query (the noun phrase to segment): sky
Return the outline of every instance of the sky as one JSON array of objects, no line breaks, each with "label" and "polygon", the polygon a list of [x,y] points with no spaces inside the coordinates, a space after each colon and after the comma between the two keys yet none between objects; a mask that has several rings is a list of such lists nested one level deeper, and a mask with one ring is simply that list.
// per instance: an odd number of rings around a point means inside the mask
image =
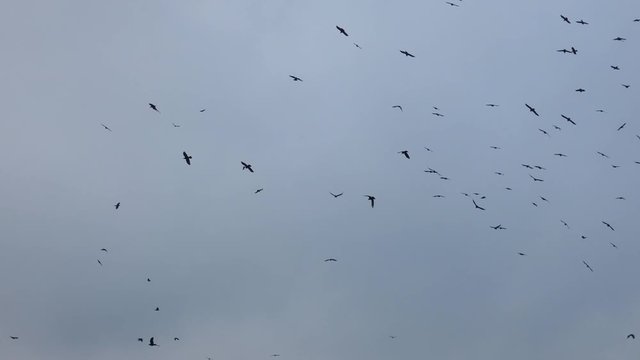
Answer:
[{"label": "sky", "polygon": [[[625,360],[638,358],[640,343],[625,337],[640,330],[639,255],[640,173],[639,68],[640,3],[636,1],[455,1],[457,8],[440,1],[163,1],[57,1],[25,0],[4,2],[0,14],[1,71],[0,105],[0,359],[268,359],[275,353],[283,360],[424,358]],[[242,169],[241,160],[252,165],[254,173]],[[192,156],[190,166],[182,158],[182,151]],[[364,195],[375,195],[374,209]],[[576,48],[576,55],[555,51]],[[151,336],[159,346],[147,346]]]}]

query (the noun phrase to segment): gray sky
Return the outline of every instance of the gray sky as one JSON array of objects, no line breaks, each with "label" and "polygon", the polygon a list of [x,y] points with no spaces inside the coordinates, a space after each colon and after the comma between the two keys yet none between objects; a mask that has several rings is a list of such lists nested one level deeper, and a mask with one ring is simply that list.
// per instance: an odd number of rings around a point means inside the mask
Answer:
[{"label": "gray sky", "polygon": [[[267,359],[277,353],[284,360],[423,358],[458,359],[636,359],[640,350],[638,342],[624,339],[628,333],[640,332],[640,289],[636,285],[640,204],[640,138],[639,67],[640,3],[636,1],[462,1],[454,8],[441,1],[159,1],[5,1],[0,12],[1,74],[0,98],[0,195],[0,359]],[[462,192],[482,194],[473,198],[487,211],[477,210]],[[255,173],[243,171],[239,161],[252,163]],[[376,195],[376,207],[372,210],[364,194]],[[181,159],[183,150],[193,156],[191,167]],[[578,55],[555,52],[574,45]],[[422,170],[436,168],[448,181]],[[523,104],[534,105],[541,117],[531,114]],[[525,169],[521,164],[540,165],[547,170]],[[346,28],[349,38],[337,33],[336,24]],[[146,346],[152,335],[160,347]],[[153,112],[146,103],[155,103],[161,113]],[[404,57],[398,50],[407,50],[417,57]],[[410,161],[396,152],[408,149]],[[576,127],[559,117],[571,116]],[[534,183],[528,174],[545,180]],[[491,230],[501,223],[507,230]],[[345,194],[335,199],[328,192]]]}]

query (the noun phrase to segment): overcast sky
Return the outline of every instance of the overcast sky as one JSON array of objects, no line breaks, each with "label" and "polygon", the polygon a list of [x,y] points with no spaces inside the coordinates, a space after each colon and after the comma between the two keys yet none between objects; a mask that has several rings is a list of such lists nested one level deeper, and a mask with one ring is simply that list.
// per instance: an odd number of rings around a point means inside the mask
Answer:
[{"label": "overcast sky", "polygon": [[[0,10],[0,287],[0,358],[89,360],[134,359],[268,359],[275,353],[283,360],[424,358],[625,360],[639,357],[640,343],[625,337],[640,330],[640,229],[640,148],[639,99],[640,77],[640,3],[636,0],[455,1],[459,8],[437,1],[242,1],[73,1],[5,0]],[[243,169],[240,160],[252,164],[255,174]],[[182,158],[183,150],[193,157],[191,167]],[[574,46],[578,55],[556,52]],[[423,171],[431,167],[450,180]],[[524,103],[536,107],[539,117],[528,111]],[[364,194],[377,198],[373,210]],[[147,346],[152,335],[159,347]]]}]

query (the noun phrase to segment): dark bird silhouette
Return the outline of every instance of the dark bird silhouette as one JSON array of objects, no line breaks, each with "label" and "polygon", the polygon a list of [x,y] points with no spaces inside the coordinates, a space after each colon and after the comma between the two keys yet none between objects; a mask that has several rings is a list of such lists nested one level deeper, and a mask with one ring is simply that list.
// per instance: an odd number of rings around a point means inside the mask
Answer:
[{"label": "dark bird silhouette", "polygon": [[533,202],[532,201],[532,205],[536,207],[538,207],[537,203]]},{"label": "dark bird silhouette", "polygon": [[498,104],[488,103],[489,104],[485,104],[485,106],[490,107],[496,107],[500,106]]},{"label": "dark bird silhouette", "polygon": [[576,23],[583,25],[588,25],[589,23],[584,21],[584,20],[581,19],[581,20],[576,21]]},{"label": "dark bird silhouette", "polygon": [[120,205],[120,202],[119,202],[114,205],[114,206],[116,210],[119,209]]},{"label": "dark bird silhouette", "polygon": [[615,198],[617,199],[615,200],[626,200],[625,197],[619,196]]},{"label": "dark bird silhouette", "polygon": [[181,126],[181,125],[173,123],[172,122],[173,127],[177,128]]},{"label": "dark bird silhouette", "polygon": [[496,146],[490,146],[491,149],[497,150],[502,149],[500,147]]},{"label": "dark bird silhouette", "polygon": [[329,259],[325,259],[324,262],[337,262],[337,259],[333,258],[327,258]]},{"label": "dark bird silhouette", "polygon": [[296,76],[290,75],[288,76],[293,79],[294,83],[295,81],[299,81],[301,82],[304,81],[300,78]]},{"label": "dark bird silhouette", "polygon": [[582,240],[587,239],[587,237],[583,235],[581,235],[581,239],[584,239]]},{"label": "dark bird silhouette", "polygon": [[394,339],[396,338],[396,336],[390,335],[389,338]]},{"label": "dark bird silhouette", "polygon": [[512,191],[512,188],[508,187],[504,188],[509,191]]},{"label": "dark bird silhouette", "polygon": [[278,357],[281,355],[279,354],[272,354],[271,357]]},{"label": "dark bird silhouette", "polygon": [[596,112],[604,113],[604,110],[600,109],[597,109]]},{"label": "dark bird silhouette", "polygon": [[158,312],[160,310],[159,307],[156,307],[154,311]]},{"label": "dark bird silhouette", "polygon": [[183,152],[183,157],[187,164],[190,165],[191,165],[191,162],[192,156],[189,155],[185,152]]},{"label": "dark bird silhouette", "polygon": [[563,225],[568,228],[570,228],[568,224],[563,220],[560,220]]},{"label": "dark bird silhouette", "polygon": [[472,199],[472,201],[476,209],[483,210],[484,212],[485,208],[481,207],[478,205],[477,204],[475,201],[475,200]]},{"label": "dark bird silhouette", "polygon": [[618,37],[617,37],[612,40],[616,41],[626,41],[626,38]]},{"label": "dark bird silhouette", "polygon": [[614,65],[610,66],[612,69],[616,70],[620,70],[619,66],[612,66]]},{"label": "dark bird silhouette", "polygon": [[522,256],[526,256],[526,254],[521,252],[518,252],[518,255]]},{"label": "dark bird silhouette", "polygon": [[339,197],[343,195],[343,193],[335,194],[334,194],[331,192],[329,193],[335,198]]},{"label": "dark bird silhouette", "polygon": [[507,229],[501,226],[503,225],[499,224],[495,226],[490,226],[492,229],[497,230],[502,230]]},{"label": "dark bird silhouette", "polygon": [[444,2],[447,4],[453,7],[459,7],[459,5],[451,2]]},{"label": "dark bird silhouette", "polygon": [[521,164],[521,166],[522,166],[529,169],[533,169],[533,167],[527,164]]},{"label": "dark bird silhouette", "polygon": [[599,151],[596,153],[602,156],[602,157],[609,158],[609,156]]},{"label": "dark bird silhouette", "polygon": [[151,337],[149,341],[149,344],[147,345],[152,346],[160,346],[158,345],[154,342],[154,337]]},{"label": "dark bird silhouette", "polygon": [[541,170],[545,170],[547,169],[543,167],[538,165],[533,166],[537,169]]},{"label": "dark bird silhouette", "polygon": [[629,84],[622,84],[620,85],[628,89],[630,86]]},{"label": "dark bird silhouette", "polygon": [[555,51],[565,53],[571,53],[571,51],[566,49],[560,49]]},{"label": "dark bird silhouette", "polygon": [[355,43],[353,43],[354,46],[359,49],[363,49],[362,48],[359,44]]},{"label": "dark bird silhouette", "polygon": [[553,155],[557,156],[562,157],[567,157],[567,155],[562,153],[556,153]]},{"label": "dark bird silhouette", "polygon": [[423,148],[429,152],[433,152],[432,151],[430,148],[426,147]]},{"label": "dark bird silhouette", "polygon": [[450,180],[450,178],[444,176],[440,176],[440,179],[443,180]]},{"label": "dark bird silhouette", "polygon": [[436,112],[433,112],[432,114],[439,117],[444,117],[444,115],[440,113]]},{"label": "dark bird silhouette", "polygon": [[142,338],[137,338],[137,341],[140,342],[144,342],[144,339]]},{"label": "dark bird silhouette", "polygon": [[632,333],[626,336],[628,337],[625,338],[630,339],[635,339],[635,335]]},{"label": "dark bird silhouette", "polygon": [[367,199],[371,202],[371,206],[373,209],[374,205],[375,197],[370,195],[362,195],[369,198]]},{"label": "dark bird silhouette", "polygon": [[99,250],[102,251],[106,253],[107,252],[109,251],[105,248],[103,248]]},{"label": "dark bird silhouette", "polygon": [[573,47],[571,47],[571,50],[572,54],[576,55],[578,51]]},{"label": "dark bird silhouette", "polygon": [[634,19],[633,22],[640,22],[640,18],[636,19]]},{"label": "dark bird silhouette", "polygon": [[555,125],[552,126],[557,130],[560,131],[561,129],[559,126]]},{"label": "dark bird silhouette", "polygon": [[434,197],[432,198],[442,198],[446,197],[444,195],[437,194],[432,196]]},{"label": "dark bird silhouette", "polygon": [[545,180],[537,178],[529,174],[529,175],[533,180],[535,182],[542,182]]},{"label": "dark bird silhouette", "polygon": [[626,126],[626,122],[624,123],[619,127],[618,127],[617,131],[619,131],[625,127]]},{"label": "dark bird silhouette", "polygon": [[263,188],[258,188],[260,189],[255,190],[254,194],[256,194],[263,191]]},{"label": "dark bird silhouette", "polygon": [[112,131],[109,127],[102,123],[101,122],[101,126],[105,129],[109,131]]},{"label": "dark bird silhouette", "polygon": [[241,163],[243,166],[242,170],[248,169],[246,170],[248,170],[252,173],[255,171],[252,169],[252,165],[241,161]]},{"label": "dark bird silhouette", "polygon": [[16,336],[10,336],[10,339],[14,340],[18,340],[20,338]]},{"label": "dark bird silhouette", "polygon": [[504,174],[501,172],[493,172],[497,175],[503,176]]},{"label": "dark bird silhouette", "polygon": [[562,119],[563,118],[567,121],[574,125],[576,125],[576,123],[569,117],[562,114],[561,115]]},{"label": "dark bird silhouette", "polygon": [[546,197],[540,196],[539,196],[541,200],[546,201],[544,202],[549,202],[548,199],[544,198]]},{"label": "dark bird silhouette", "polygon": [[402,151],[398,152],[398,154],[402,154],[408,159],[410,159],[410,157],[407,150]]},{"label": "dark bird silhouette", "polygon": [[542,129],[538,129],[539,131],[548,136],[550,136],[547,131],[546,131]]},{"label": "dark bird silhouette", "polygon": [[578,92],[585,92],[586,90],[582,88],[579,88],[574,91]]},{"label": "dark bird silhouette", "polygon": [[179,341],[180,339],[178,337],[174,337],[174,341]]},{"label": "dark bird silhouette", "polygon": [[160,113],[155,104],[151,103],[148,104],[151,109],[159,113]]},{"label": "dark bird silhouette", "polygon": [[151,282],[150,278],[147,278],[147,282]]},{"label": "dark bird silhouette", "polygon": [[570,20],[568,19],[569,18],[563,15],[561,15],[559,16],[563,19],[562,20],[569,24],[571,24]]},{"label": "dark bird silhouette", "polygon": [[199,110],[200,113],[202,113],[206,111],[206,109],[203,109]]},{"label": "dark bird silhouette", "polygon": [[612,165],[614,164],[610,165],[613,166],[611,167],[615,169],[621,167],[618,165]]},{"label": "dark bird silhouette", "polygon": [[336,26],[336,27],[339,32],[345,36],[349,36],[345,30],[341,27],[340,26]]},{"label": "dark bird silhouette", "polygon": [[539,116],[539,115],[536,110],[536,109],[532,107],[525,103],[525,105],[529,110],[529,111],[533,113],[537,116]]},{"label": "dark bird silhouette", "polygon": [[399,51],[407,57],[410,57],[415,58],[415,56],[407,51],[405,50],[401,50]]},{"label": "dark bird silhouette", "polygon": [[618,248],[614,243],[610,242],[610,246],[611,244],[613,248]]},{"label": "dark bird silhouette", "polygon": [[610,230],[615,231],[613,227],[608,223],[604,221],[601,222],[610,229]]},{"label": "dark bird silhouette", "polygon": [[431,168],[428,168],[428,170],[424,170],[424,172],[429,173],[437,174],[439,175],[441,174],[437,171]]},{"label": "dark bird silhouette", "polygon": [[583,261],[583,263],[587,268],[588,269],[592,272],[593,272],[593,270],[587,262],[583,260],[582,263]]},{"label": "dark bird silhouette", "polygon": [[394,106],[391,107],[393,108],[397,108],[401,110],[399,111],[403,111],[403,110],[402,106],[398,105],[394,105]]},{"label": "dark bird silhouette", "polygon": [[101,261],[98,259],[97,261],[101,267],[103,265]]}]

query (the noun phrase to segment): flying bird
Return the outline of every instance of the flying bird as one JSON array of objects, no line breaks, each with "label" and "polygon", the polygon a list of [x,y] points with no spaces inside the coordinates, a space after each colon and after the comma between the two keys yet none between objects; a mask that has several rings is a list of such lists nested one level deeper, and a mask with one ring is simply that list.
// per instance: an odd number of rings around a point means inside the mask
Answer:
[{"label": "flying bird", "polygon": [[16,336],[10,336],[10,339],[14,340],[18,340],[20,338]]},{"label": "flying bird", "polygon": [[101,267],[103,265],[101,261],[98,259],[97,260],[97,261]]},{"label": "flying bird", "polygon": [[626,41],[626,38],[618,37],[617,37],[612,40],[616,41]]},{"label": "flying bird", "polygon": [[550,136],[547,131],[546,131],[542,129],[538,129],[539,131],[548,136]]},{"label": "flying bird", "polygon": [[394,106],[391,107],[393,108],[397,108],[401,110],[399,111],[403,111],[403,110],[402,106],[398,105],[394,105]]},{"label": "flying bird", "polygon": [[183,157],[187,164],[190,165],[191,165],[191,162],[192,156],[188,155],[187,153],[183,151]]},{"label": "flying bird", "polygon": [[557,130],[560,131],[561,129],[559,126],[555,125],[552,126]]},{"label": "flying bird", "polygon": [[410,159],[410,157],[407,150],[402,151],[398,152],[398,154],[402,154],[408,159]]},{"label": "flying bird", "polygon": [[561,15],[559,16],[563,19],[562,20],[569,24],[571,24],[570,20],[568,19],[569,18],[563,15]]},{"label": "flying bird", "polygon": [[530,165],[526,164],[521,164],[521,166],[522,166],[529,169],[533,169],[534,168]]},{"label": "flying bird", "polygon": [[290,75],[288,76],[293,79],[294,83],[295,81],[299,81],[301,82],[304,81],[300,78],[296,76]]},{"label": "flying bird", "polygon": [[609,156],[599,151],[597,151],[597,154],[601,155],[602,157],[609,158]]},{"label": "flying bird", "polygon": [[568,224],[563,220],[560,220],[563,225],[568,228],[570,228]]},{"label": "flying bird", "polygon": [[614,243],[610,242],[610,246],[611,244],[613,248],[617,248],[617,247]]},{"label": "flying bird", "polygon": [[625,127],[626,126],[626,122],[624,123],[619,127],[618,127],[617,131],[619,131]]},{"label": "flying bird", "polygon": [[545,170],[547,169],[543,167],[538,165],[534,165],[535,168],[541,170]]},{"label": "flying bird", "polygon": [[483,210],[484,212],[485,208],[481,207],[478,205],[477,204],[475,201],[475,200],[472,199],[472,201],[476,209]]},{"label": "flying bird", "polygon": [[522,256],[526,256],[526,254],[521,252],[518,252],[518,255]]},{"label": "flying bird", "polygon": [[151,103],[148,104],[151,109],[159,113],[160,113],[155,104]]},{"label": "flying bird", "polygon": [[562,153],[556,153],[553,155],[557,156],[562,157],[567,157],[567,155]]},{"label": "flying bird", "polygon": [[336,27],[339,32],[345,36],[349,36],[345,30],[341,27],[340,26],[336,26]]},{"label": "flying bird", "polygon": [[610,67],[614,70],[620,70],[619,66],[615,66],[611,65]]},{"label": "flying bird", "polygon": [[331,192],[329,193],[335,198],[339,197],[343,195],[343,192],[338,194],[334,194]]},{"label": "flying bird", "polygon": [[174,341],[179,341],[180,339],[178,337],[174,337]]},{"label": "flying bird", "polygon": [[505,175],[501,172],[494,172],[494,174],[502,176]]},{"label": "flying bird", "polygon": [[109,127],[102,123],[101,122],[101,126],[105,129],[109,131],[112,131]]},{"label": "flying bird", "polygon": [[147,282],[151,282],[150,278],[147,278]]},{"label": "flying bird", "polygon": [[200,113],[202,113],[206,111],[206,109],[203,109],[199,110]]},{"label": "flying bird", "polygon": [[500,106],[498,104],[488,103],[489,104],[485,104],[485,106],[490,107],[496,107]]},{"label": "flying bird", "polygon": [[106,253],[107,252],[109,251],[105,248],[103,248],[99,250],[102,251]]},{"label": "flying bird", "polygon": [[156,311],[156,312],[160,310],[159,307],[156,307],[154,311]]},{"label": "flying bird", "polygon": [[582,88],[579,88],[574,91],[578,92],[582,92],[581,93],[586,91],[586,90]]},{"label": "flying bird", "polygon": [[561,115],[562,119],[563,118],[567,121],[574,125],[576,125],[576,123],[569,117],[562,114]]},{"label": "flying bird", "polygon": [[620,85],[628,89],[630,86],[629,84],[622,84]]},{"label": "flying bird", "polygon": [[367,199],[371,202],[371,206],[373,209],[374,205],[375,197],[370,195],[362,195],[369,198]]},{"label": "flying bird", "polygon": [[444,115],[440,113],[436,112],[433,112],[432,114],[439,117],[444,117]]},{"label": "flying bird", "polygon": [[566,49],[560,49],[555,51],[565,53],[571,53],[571,51]]},{"label": "flying bird", "polygon": [[532,107],[525,103],[525,105],[529,110],[529,111],[533,113],[537,116],[539,116],[539,115],[536,110],[536,109]]},{"label": "flying bird", "polygon": [[255,171],[252,169],[252,165],[241,161],[241,163],[243,166],[242,170],[248,169],[252,174]]},{"label": "flying bird", "polygon": [[619,196],[615,198],[617,199],[615,200],[626,200],[625,197]]},{"label": "flying bird", "polygon": [[401,50],[399,51],[407,57],[411,57],[414,58],[415,56],[407,51],[405,50]]},{"label": "flying bird", "polygon": [[533,180],[535,182],[542,182],[545,180],[537,178],[536,178],[533,176],[529,174],[529,175]]},{"label": "flying bird", "polygon": [[353,43],[354,46],[359,49],[363,49],[362,48],[359,44],[355,43]]},{"label": "flying bird", "polygon": [[325,259],[324,262],[337,262],[337,259],[333,258],[327,258],[329,259]]},{"label": "flying bird", "polygon": [[144,342],[144,339],[142,338],[137,338],[137,341],[140,342]]},{"label": "flying bird", "polygon": [[580,19],[582,20],[576,21],[576,23],[583,25],[587,25],[590,23],[583,21],[585,20]]},{"label": "flying bird", "polygon": [[610,229],[610,230],[615,231],[613,227],[608,223],[604,221],[601,222]]},{"label": "flying bird", "polygon": [[459,7],[459,5],[451,2],[444,2],[447,4],[453,7]]},{"label": "flying bird", "polygon": [[571,47],[571,50],[572,54],[576,55],[578,51],[573,47]]},{"label": "flying bird", "polygon": [[258,188],[260,189],[255,190],[254,194],[258,194],[258,193],[263,191],[263,188]]},{"label": "flying bird", "polygon": [[445,196],[440,194],[436,194],[436,195],[431,196],[434,198],[444,198]]},{"label": "flying bird", "polygon": [[546,197],[540,196],[539,196],[541,200],[546,201],[544,202],[549,202],[548,199],[544,198]]},{"label": "flying bird", "polygon": [[592,272],[593,272],[593,270],[587,262],[583,260],[584,261],[582,261],[585,266]]},{"label": "flying bird", "polygon": [[119,202],[114,205],[114,206],[116,210],[119,209],[120,205],[120,202]]},{"label": "flying bird", "polygon": [[507,229],[501,226],[503,225],[499,224],[495,226],[490,226],[492,229],[497,230],[502,230]]},{"label": "flying bird", "polygon": [[625,338],[630,339],[635,339],[635,335],[632,333],[626,336],[628,337]]},{"label": "flying bird", "polygon": [[491,149],[497,150],[502,149],[500,147],[496,146],[490,146]]},{"label": "flying bird", "polygon": [[173,127],[177,128],[181,126],[181,125],[173,123],[172,122]]},{"label": "flying bird", "polygon": [[152,346],[160,346],[158,345],[154,342],[154,337],[151,337],[149,341],[149,344],[147,345]]}]

